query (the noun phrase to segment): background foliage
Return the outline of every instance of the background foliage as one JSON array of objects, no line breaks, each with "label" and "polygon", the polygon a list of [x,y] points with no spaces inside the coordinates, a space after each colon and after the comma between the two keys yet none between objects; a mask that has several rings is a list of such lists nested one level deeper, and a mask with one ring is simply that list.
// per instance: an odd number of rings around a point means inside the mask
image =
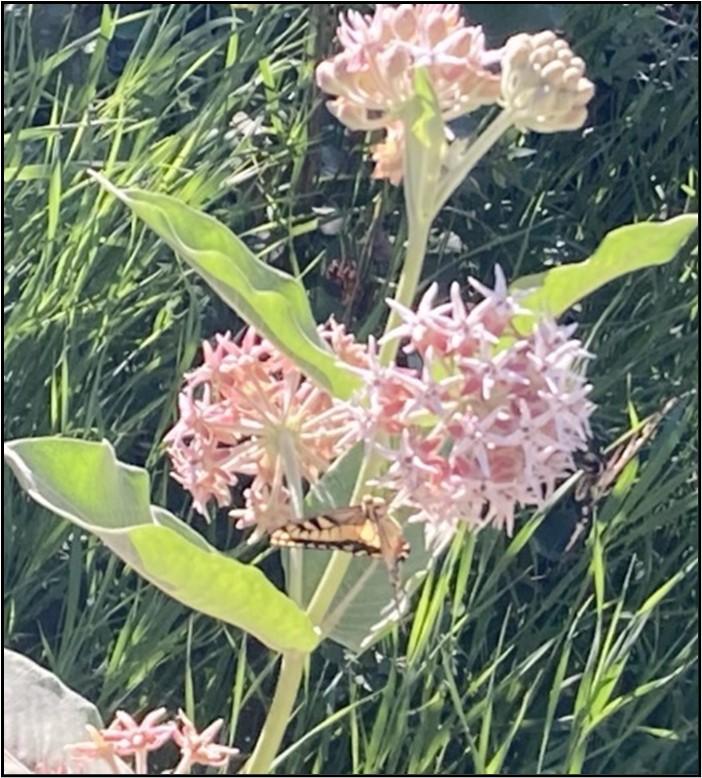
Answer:
[{"label": "background foliage", "polygon": [[[165,4],[6,4],[4,138],[4,437],[56,434],[112,441],[121,460],[147,466],[153,475],[153,500],[186,517],[190,506],[168,475],[159,441],[173,420],[180,376],[194,362],[201,339],[241,324],[153,234],[84,174],[92,166],[118,183],[171,194],[215,214],[272,264],[302,277],[319,321],[333,312],[363,335],[378,331],[403,247],[402,192],[370,182],[361,139],[330,120],[312,83],[313,63],[329,51],[338,6]],[[504,554],[505,539],[488,534],[455,545],[420,591],[414,612],[403,628],[372,651],[354,658],[332,643],[317,652],[277,767],[282,772],[514,772],[582,770],[592,773],[693,773],[697,772],[697,420],[687,408],[659,436],[633,490],[610,501],[601,512],[607,531],[566,558],[547,558],[534,543]],[[550,136],[513,136],[483,164],[452,199],[433,231],[426,283],[474,275],[489,281],[496,261],[511,278],[589,255],[607,231],[624,223],[696,210],[698,185],[698,7],[693,4],[592,4],[517,6],[508,30],[489,4],[468,4],[465,12],[491,29],[496,43],[515,30],[560,27],[585,61],[597,89],[587,130]],[[97,542],[29,503],[6,468],[4,475],[4,643],[35,658],[97,704],[106,719],[116,708],[183,707],[201,723],[224,714],[230,739],[245,752],[251,748],[269,699],[274,658],[251,639],[209,618],[193,614],[136,577]],[[597,358],[593,368],[598,430],[606,442],[628,427],[627,402],[642,416],[697,385],[697,254],[687,250],[672,263],[613,283],[573,313]],[[238,535],[225,520],[196,527],[220,548],[234,547]],[[356,284],[342,283],[339,267],[354,269]],[[263,563],[273,578],[281,576],[274,556]]]}]

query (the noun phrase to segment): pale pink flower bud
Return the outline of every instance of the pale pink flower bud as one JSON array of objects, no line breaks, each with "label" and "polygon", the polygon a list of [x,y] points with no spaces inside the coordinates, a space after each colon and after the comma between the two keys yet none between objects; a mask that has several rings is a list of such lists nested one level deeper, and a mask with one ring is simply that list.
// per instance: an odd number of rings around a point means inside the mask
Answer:
[{"label": "pale pink flower bud", "polygon": [[327,102],[327,107],[331,114],[335,116],[338,120],[352,130],[381,129],[384,125],[383,120],[379,118],[375,119],[371,117],[366,109],[343,98],[340,98],[336,100]]},{"label": "pale pink flower bud", "polygon": [[594,85],[585,76],[585,63],[581,58],[574,56],[566,41],[559,38],[552,31],[544,31],[535,35],[523,34],[515,35],[507,41],[502,60],[502,94],[501,101],[505,108],[513,114],[515,123],[521,127],[544,133],[578,129],[585,122],[587,115],[586,105],[594,94]]},{"label": "pale pink flower bud", "polygon": [[404,72],[410,67],[410,55],[406,50],[399,45],[391,45],[387,50],[378,56],[378,62],[382,76],[390,81],[401,77]]},{"label": "pale pink flower bud", "polygon": [[409,4],[402,4],[396,10],[393,22],[393,28],[397,37],[404,40],[410,40],[416,34],[417,24],[413,6]]},{"label": "pale pink flower bud", "polygon": [[334,93],[343,88],[338,77],[339,63],[333,60],[327,60],[318,64],[316,68],[316,78],[318,86],[324,91],[328,93]]},{"label": "pale pink flower bud", "polygon": [[441,12],[432,10],[427,14],[426,25],[426,34],[429,44],[433,47],[438,46],[448,34],[448,26]]},{"label": "pale pink flower bud", "polygon": [[405,151],[404,130],[402,122],[394,122],[388,126],[385,139],[372,147],[372,159],[376,163],[371,177],[378,179],[386,179],[396,186],[401,182],[404,168],[404,155]]}]

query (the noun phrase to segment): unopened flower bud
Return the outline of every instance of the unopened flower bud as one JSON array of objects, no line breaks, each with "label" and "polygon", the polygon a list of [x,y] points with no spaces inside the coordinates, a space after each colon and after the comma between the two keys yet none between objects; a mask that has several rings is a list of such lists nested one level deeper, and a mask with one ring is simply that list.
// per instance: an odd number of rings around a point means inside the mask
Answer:
[{"label": "unopened flower bud", "polygon": [[585,64],[581,58],[575,56],[565,40],[558,38],[552,31],[545,31],[534,35],[524,34],[515,35],[507,41],[502,62],[502,103],[514,116],[515,123],[522,127],[543,133],[577,129],[583,125],[587,116],[586,106],[594,93],[594,85],[584,76]]}]

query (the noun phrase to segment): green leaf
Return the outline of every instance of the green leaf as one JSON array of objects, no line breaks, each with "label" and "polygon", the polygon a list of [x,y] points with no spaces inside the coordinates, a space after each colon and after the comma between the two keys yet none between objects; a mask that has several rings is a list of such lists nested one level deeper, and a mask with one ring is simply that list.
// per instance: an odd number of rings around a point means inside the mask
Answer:
[{"label": "green leaf", "polygon": [[291,600],[274,586],[259,569],[232,559],[216,550],[191,528],[164,509],[149,505],[149,477],[143,469],[118,462],[111,444],[52,437],[11,441],[4,446],[5,457],[24,489],[39,503],[97,536],[142,576],[183,604],[245,630],[274,650],[311,651],[318,642],[318,637],[307,615]]},{"label": "green leaf", "polygon": [[648,616],[669,593],[676,586],[689,574],[697,562],[693,559],[693,563],[687,565],[670,578],[647,598],[638,610],[637,615]]},{"label": "green leaf", "polygon": [[307,376],[333,395],[345,399],[358,387],[360,379],[338,360],[319,335],[304,287],[299,280],[259,260],[238,237],[213,217],[198,211],[170,196],[133,189],[118,189],[100,174],[90,173],[104,187],[124,203],[157,234],[208,283],[211,288],[246,321],[296,363]]},{"label": "green leaf", "polygon": [[661,222],[647,222],[620,227],[607,234],[594,253],[584,261],[561,266],[541,273],[525,276],[511,283],[511,290],[533,290],[520,300],[520,305],[534,313],[516,317],[514,323],[519,332],[528,333],[536,319],[545,315],[557,317],[577,302],[611,281],[630,272],[654,265],[662,265],[672,260],[697,226],[698,220],[696,215],[686,214]]}]

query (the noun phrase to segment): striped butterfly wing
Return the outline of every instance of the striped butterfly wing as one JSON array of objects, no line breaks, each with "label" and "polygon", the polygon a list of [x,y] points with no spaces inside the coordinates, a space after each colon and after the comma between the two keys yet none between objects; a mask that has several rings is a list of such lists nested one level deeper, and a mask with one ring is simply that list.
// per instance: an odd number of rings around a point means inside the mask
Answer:
[{"label": "striped butterfly wing", "polygon": [[[653,414],[639,426],[625,435],[605,453],[586,452],[579,463],[581,474],[573,492],[553,508],[537,532],[542,538],[541,544],[548,555],[554,552],[559,555],[572,550],[589,525],[595,506],[609,494],[624,469],[654,435],[663,419],[678,401],[671,400],[658,412]],[[563,530],[567,533],[564,538],[560,538]]]},{"label": "striped butterfly wing", "polygon": [[384,502],[378,498],[365,498],[361,505],[330,510],[286,525],[272,532],[270,538],[272,544],[278,546],[341,550],[358,555],[384,559],[387,564],[399,562],[406,558],[409,552],[409,546],[398,523],[388,515]]},{"label": "striped butterfly wing", "polygon": [[340,550],[355,554],[376,557],[381,555],[379,532],[376,524],[364,514],[361,505],[346,508],[331,510],[321,514],[290,523],[272,532],[270,536],[270,543],[276,546]]},{"label": "striped butterfly wing", "polygon": [[677,403],[677,399],[672,399],[666,403],[661,410],[653,414],[637,428],[624,437],[623,441],[607,454],[601,456],[598,466],[585,471],[575,491],[574,500],[580,512],[580,517],[564,550],[566,552],[570,551],[587,528],[592,518],[594,507],[609,494],[626,466],[636,457],[645,444],[653,437],[665,416]]},{"label": "striped butterfly wing", "polygon": [[398,565],[408,557],[410,549],[399,524],[389,515],[384,501],[379,498],[365,497],[361,505],[331,510],[321,514],[288,524],[272,532],[270,536],[270,543],[275,546],[339,550],[362,556],[383,560],[388,570],[397,609],[401,611],[401,585]]}]

